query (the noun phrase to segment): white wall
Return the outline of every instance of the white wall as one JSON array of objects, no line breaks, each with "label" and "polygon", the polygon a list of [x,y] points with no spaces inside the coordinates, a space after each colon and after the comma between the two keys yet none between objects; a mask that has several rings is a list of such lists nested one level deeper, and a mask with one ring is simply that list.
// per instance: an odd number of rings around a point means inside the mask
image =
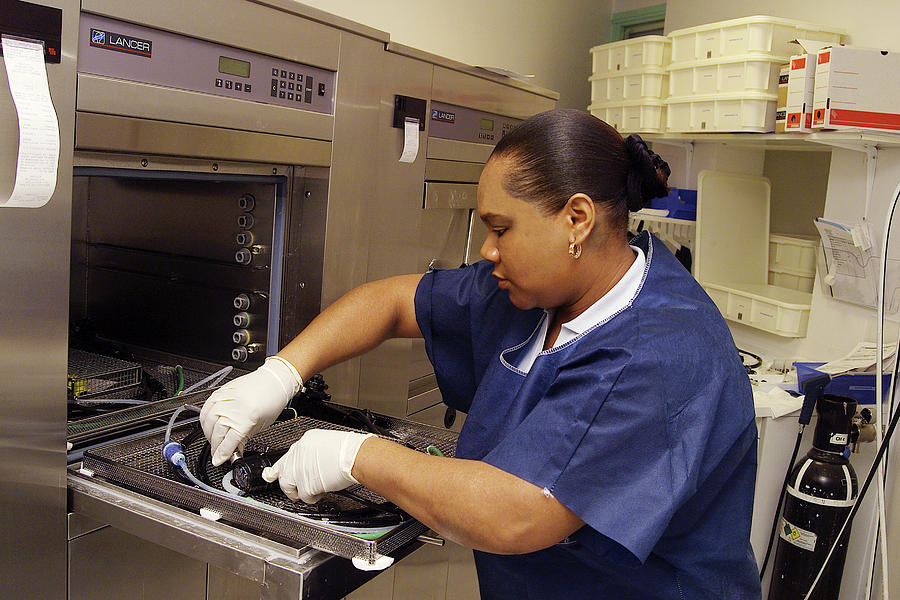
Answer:
[{"label": "white wall", "polygon": [[376,2],[362,2],[358,0],[302,0],[306,4],[389,33],[392,41],[472,65],[500,67],[519,73],[535,75],[534,84],[560,92],[559,106],[585,109],[590,102],[590,89],[587,80],[591,73],[590,47],[608,41],[609,19],[612,0],[571,0],[548,2],[540,0],[493,0],[458,0],[451,2],[432,0],[384,0]]}]

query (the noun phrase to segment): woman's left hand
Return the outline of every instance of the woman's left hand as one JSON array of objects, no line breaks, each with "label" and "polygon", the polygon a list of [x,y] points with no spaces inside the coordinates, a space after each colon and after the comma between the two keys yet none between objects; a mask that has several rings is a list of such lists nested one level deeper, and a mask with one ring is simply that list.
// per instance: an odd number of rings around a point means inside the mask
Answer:
[{"label": "woman's left hand", "polygon": [[308,431],[271,467],[264,469],[262,476],[268,482],[278,481],[283,492],[294,501],[298,499],[310,504],[317,502],[325,493],[344,489],[359,482],[351,474],[358,451],[364,442],[375,435],[342,431],[314,429]]}]

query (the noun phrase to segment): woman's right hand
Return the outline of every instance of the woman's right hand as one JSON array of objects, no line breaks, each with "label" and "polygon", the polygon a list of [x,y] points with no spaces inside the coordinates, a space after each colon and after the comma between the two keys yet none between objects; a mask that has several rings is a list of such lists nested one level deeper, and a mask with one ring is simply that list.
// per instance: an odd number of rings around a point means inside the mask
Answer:
[{"label": "woman's right hand", "polygon": [[286,360],[278,356],[271,356],[266,359],[264,364],[254,371],[230,381],[214,392],[203,405],[200,416],[200,421],[203,431],[210,443],[213,466],[221,465],[237,451],[242,451],[247,439],[270,426],[274,422],[291,399],[302,387],[302,380],[296,369]]}]

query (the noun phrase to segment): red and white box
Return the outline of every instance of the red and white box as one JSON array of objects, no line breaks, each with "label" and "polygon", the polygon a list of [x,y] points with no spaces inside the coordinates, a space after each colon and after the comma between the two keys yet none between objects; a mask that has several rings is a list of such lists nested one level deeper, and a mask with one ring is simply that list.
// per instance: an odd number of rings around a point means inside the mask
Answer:
[{"label": "red and white box", "polygon": [[816,129],[865,129],[894,132],[900,131],[900,53],[845,46],[834,47],[820,49],[817,54],[812,127]]},{"label": "red and white box", "polygon": [[787,95],[785,131],[790,132],[812,132],[814,94],[816,71],[817,53],[791,56]]}]

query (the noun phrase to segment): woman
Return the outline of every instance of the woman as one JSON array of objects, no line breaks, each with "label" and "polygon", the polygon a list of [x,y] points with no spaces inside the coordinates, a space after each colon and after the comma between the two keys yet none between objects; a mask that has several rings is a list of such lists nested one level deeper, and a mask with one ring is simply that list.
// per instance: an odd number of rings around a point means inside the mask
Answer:
[{"label": "woman", "polygon": [[652,197],[665,195],[668,168],[636,135],[623,140],[611,126],[579,110],[556,110],[533,116],[500,140],[484,169],[478,187],[478,212],[489,230],[479,263],[462,269],[393,278],[362,285],[321,313],[298,337],[256,371],[230,382],[207,401],[200,418],[219,465],[252,434],[269,425],[302,384],[302,378],[371,348],[391,337],[424,337],[445,403],[468,414],[454,459],[432,457],[371,435],[317,430],[306,433],[268,473],[290,497],[312,502],[322,494],[360,482],[450,539],[474,549],[482,598],[724,598],[760,598],[758,575],[749,540],[756,457],[756,430],[749,382],[724,321],[702,289],[659,241],[644,233],[627,243],[627,215]]}]

